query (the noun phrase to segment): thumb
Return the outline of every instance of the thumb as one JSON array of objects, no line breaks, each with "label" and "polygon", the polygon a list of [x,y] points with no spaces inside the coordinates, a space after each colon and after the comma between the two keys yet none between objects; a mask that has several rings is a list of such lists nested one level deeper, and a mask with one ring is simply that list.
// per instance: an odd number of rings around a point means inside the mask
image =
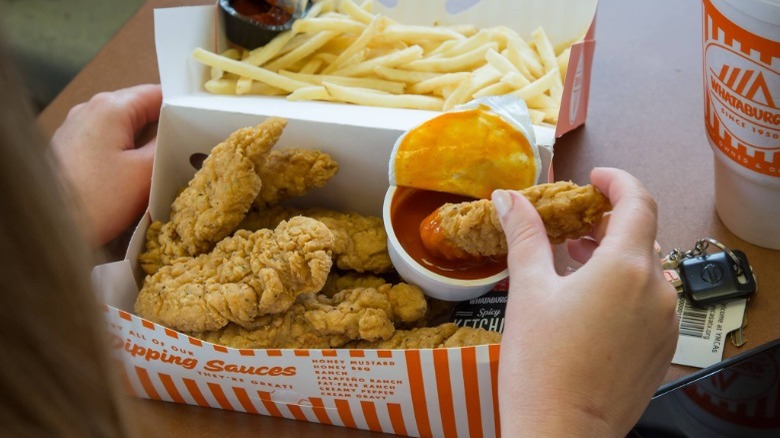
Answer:
[{"label": "thumb", "polygon": [[495,190],[492,195],[492,200],[499,218],[507,240],[508,248],[507,262],[511,278],[515,280],[523,278],[533,279],[555,274],[552,249],[543,223],[539,214],[528,199],[518,191],[500,190]]}]

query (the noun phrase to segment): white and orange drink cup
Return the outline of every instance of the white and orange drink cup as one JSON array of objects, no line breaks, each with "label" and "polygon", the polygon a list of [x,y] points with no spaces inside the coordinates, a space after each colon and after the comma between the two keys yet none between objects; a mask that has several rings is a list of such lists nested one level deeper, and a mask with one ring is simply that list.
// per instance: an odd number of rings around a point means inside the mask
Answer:
[{"label": "white and orange drink cup", "polygon": [[722,221],[734,234],[751,243],[767,248],[780,249],[780,0],[703,0],[703,48],[705,121],[708,138],[714,154],[716,210]]}]

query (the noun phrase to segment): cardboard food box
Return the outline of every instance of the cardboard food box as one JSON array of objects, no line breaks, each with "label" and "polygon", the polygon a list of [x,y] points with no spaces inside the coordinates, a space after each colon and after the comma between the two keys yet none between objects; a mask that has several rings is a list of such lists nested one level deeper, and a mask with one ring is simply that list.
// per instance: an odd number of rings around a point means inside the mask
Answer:
[{"label": "cardboard food box", "polygon": [[[340,171],[325,187],[310,192],[300,203],[381,216],[383,197],[388,186],[388,161],[394,142],[405,130],[437,114],[426,111],[400,110],[314,102],[288,102],[280,98],[213,96],[200,89],[206,70],[188,57],[195,46],[212,43],[215,22],[213,6],[156,10],[155,21],[164,101],[160,120],[149,210],[136,229],[124,260],[95,267],[93,281],[103,300],[115,354],[121,365],[128,392],[138,397],[239,411],[410,436],[498,436],[500,432],[497,398],[498,345],[426,350],[256,349],[234,349],[207,343],[133,315],[133,306],[144,277],[135,259],[143,249],[145,232],[152,219],[167,219],[176,193],[195,173],[192,162],[240,127],[254,125],[272,115],[288,118],[288,125],[276,148],[298,147],[322,149],[339,162]],[[571,10],[548,12],[545,7],[563,2],[527,2],[540,17],[567,21],[571,27],[587,28],[594,17],[595,2],[577,18]],[[516,8],[516,2],[483,2],[486,10],[465,19],[478,24],[490,17],[512,21],[498,3]],[[536,141],[551,148],[555,138],[555,128],[535,126]],[[572,55],[573,62],[590,66],[591,40],[582,49],[582,58]],[[578,114],[583,120],[587,91],[582,87]],[[544,25],[550,34],[559,35],[555,25]],[[431,20],[444,18],[425,8]]]},{"label": "cardboard food box", "polygon": [[[230,96],[209,94],[203,85],[209,77],[211,69],[192,58],[193,49],[200,48],[220,52],[229,46],[222,30],[215,6],[194,7],[157,10],[155,16],[155,29],[158,60],[164,96],[171,103],[202,106],[206,97],[209,106],[231,108],[237,111],[272,111],[283,117],[296,116],[323,122],[405,130],[433,116],[436,112],[422,110],[398,109],[312,101],[288,101],[282,96]],[[514,30],[527,41],[532,41],[531,33],[541,26],[555,47],[580,39],[571,48],[557,126],[541,125],[550,137],[556,138],[583,124],[586,120],[591,68],[595,45],[595,13],[598,0],[521,0],[517,1],[485,0],[427,0],[423,2],[408,0],[374,0],[374,12],[390,17],[400,23],[414,25],[445,25],[468,24],[481,28],[503,25]]]}]

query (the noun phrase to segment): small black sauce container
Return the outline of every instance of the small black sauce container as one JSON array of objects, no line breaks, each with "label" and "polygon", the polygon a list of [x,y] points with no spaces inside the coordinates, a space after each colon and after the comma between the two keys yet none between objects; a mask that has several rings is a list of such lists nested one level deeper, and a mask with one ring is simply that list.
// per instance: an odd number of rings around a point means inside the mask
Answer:
[{"label": "small black sauce container", "polygon": [[250,50],[265,45],[280,33],[291,28],[294,21],[304,15],[308,7],[309,2],[305,0],[218,0],[219,13],[226,37],[232,43]]}]

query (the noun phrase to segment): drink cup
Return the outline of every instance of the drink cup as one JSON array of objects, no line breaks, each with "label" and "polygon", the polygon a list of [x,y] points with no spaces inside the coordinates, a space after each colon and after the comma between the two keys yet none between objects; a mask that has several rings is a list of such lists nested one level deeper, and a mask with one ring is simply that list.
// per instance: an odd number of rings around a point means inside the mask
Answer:
[{"label": "drink cup", "polygon": [[751,243],[767,248],[780,249],[780,0],[703,0],[703,69],[706,131],[714,156],[716,210],[723,223],[737,236]]}]

